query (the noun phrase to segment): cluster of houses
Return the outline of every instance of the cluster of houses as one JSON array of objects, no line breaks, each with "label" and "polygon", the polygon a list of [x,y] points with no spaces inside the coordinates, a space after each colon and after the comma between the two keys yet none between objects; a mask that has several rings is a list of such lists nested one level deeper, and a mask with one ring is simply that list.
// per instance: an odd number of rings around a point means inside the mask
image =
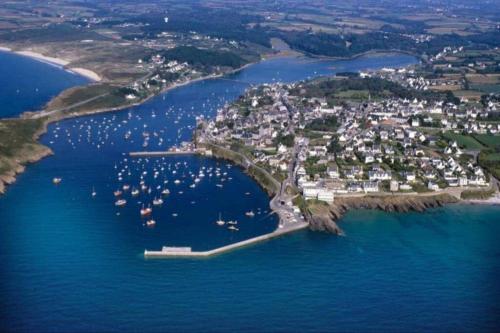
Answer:
[{"label": "cluster of houses", "polygon": [[[340,106],[330,106],[324,98],[294,96],[291,91],[297,91],[297,84],[268,84],[250,90],[236,102],[221,108],[215,119],[207,122],[204,131],[206,137],[218,143],[228,146],[236,142],[251,149],[253,161],[266,167],[275,173],[288,173],[290,161],[294,161],[293,179],[305,198],[332,202],[335,196],[382,192],[407,192],[442,191],[453,187],[485,186],[489,184],[484,170],[477,164],[475,157],[471,156],[454,141],[444,140],[439,133],[456,130],[463,132],[496,134],[500,129],[497,125],[492,125],[478,120],[487,110],[463,110],[451,103],[390,98],[379,101],[358,102]],[[312,134],[307,125],[318,119],[326,119],[334,116],[339,124],[335,129]]]},{"label": "cluster of houses", "polygon": [[149,61],[138,60],[138,64],[137,66],[148,70],[148,72],[155,72],[156,74],[149,76],[143,78],[135,81],[128,86],[129,91],[124,98],[131,100],[137,99],[140,96],[146,96],[156,91],[159,91],[169,85],[185,82],[200,75],[200,74],[186,62],[181,63],[175,60],[169,60],[158,54],[152,56]]}]

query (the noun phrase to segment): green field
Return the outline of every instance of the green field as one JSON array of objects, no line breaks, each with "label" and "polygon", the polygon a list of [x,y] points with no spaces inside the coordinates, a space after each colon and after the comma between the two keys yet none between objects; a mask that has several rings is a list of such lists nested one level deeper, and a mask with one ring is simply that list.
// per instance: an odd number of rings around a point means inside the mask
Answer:
[{"label": "green field", "polygon": [[479,134],[475,134],[474,137],[475,139],[484,145],[490,148],[496,148],[500,147],[500,136],[498,135]]},{"label": "green field", "polygon": [[477,140],[473,137],[468,135],[459,134],[451,132],[446,132],[442,134],[444,138],[450,141],[456,141],[460,147],[462,147],[466,149],[470,149],[477,150],[484,148],[484,146]]},{"label": "green field", "polygon": [[490,153],[492,154],[487,154],[485,158],[488,161],[496,162],[500,162],[500,153]]},{"label": "green field", "polygon": [[471,84],[470,87],[471,90],[476,90],[486,94],[493,93],[500,93],[500,85],[496,84]]}]

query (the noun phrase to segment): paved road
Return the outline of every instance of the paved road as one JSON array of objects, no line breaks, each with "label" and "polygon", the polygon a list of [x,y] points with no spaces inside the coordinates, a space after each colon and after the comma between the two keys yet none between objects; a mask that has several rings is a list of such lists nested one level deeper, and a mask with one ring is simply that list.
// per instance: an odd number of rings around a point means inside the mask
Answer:
[{"label": "paved road", "polygon": [[32,119],[36,119],[41,118],[46,116],[50,116],[61,112],[68,111],[75,108],[86,104],[90,102],[105,96],[109,95],[109,93],[105,93],[105,94],[98,95],[93,97],[73,104],[66,107],[49,111],[43,111],[34,113],[30,118]]}]

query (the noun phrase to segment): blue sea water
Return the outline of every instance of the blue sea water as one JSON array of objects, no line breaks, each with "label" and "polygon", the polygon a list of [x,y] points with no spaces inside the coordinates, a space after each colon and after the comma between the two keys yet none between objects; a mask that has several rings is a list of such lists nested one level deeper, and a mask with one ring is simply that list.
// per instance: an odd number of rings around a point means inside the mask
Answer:
[{"label": "blue sea water", "polygon": [[75,86],[87,83],[88,79],[63,70],[59,66],[53,65],[15,54],[10,52],[0,51],[0,118],[9,117],[14,117],[25,111],[35,111],[39,109],[53,97],[63,90]]},{"label": "blue sea water", "polygon": [[[368,57],[347,61],[316,61],[288,58],[266,61],[224,78],[199,82],[170,91],[143,104],[125,111],[67,120],[50,126],[42,141],[54,150],[55,155],[30,166],[0,200],[0,329],[10,331],[245,331],[497,331],[500,290],[497,277],[500,272],[500,248],[495,240],[500,231],[500,207],[452,205],[422,214],[392,214],[370,211],[351,211],[341,222],[346,238],[304,231],[212,258],[200,260],[144,260],[143,249],[158,249],[164,245],[191,246],[195,249],[208,249],[264,233],[277,227],[276,217],[268,214],[268,197],[242,170],[223,161],[192,156],[143,159],[133,159],[127,156],[129,151],[162,149],[190,138],[196,115],[213,116],[217,108],[235,98],[251,84],[276,81],[293,81],[334,72],[410,64],[416,60],[407,56],[393,55]],[[139,214],[140,204],[150,202],[157,193],[156,186],[167,186],[172,191],[161,208],[154,208],[155,228],[146,228]],[[137,185],[142,176],[154,192],[133,198],[126,192],[127,207],[114,207],[113,191],[125,183]],[[219,212],[225,220],[238,219],[240,231],[233,232],[215,225]],[[206,174],[193,190],[190,186],[201,171]],[[53,176],[64,180],[58,187],[51,183]],[[145,131],[151,134],[147,147],[143,148]],[[220,176],[209,176],[208,170],[220,169]],[[253,219],[244,215],[249,209],[258,213]],[[93,187],[98,194],[94,199],[90,195]]]}]

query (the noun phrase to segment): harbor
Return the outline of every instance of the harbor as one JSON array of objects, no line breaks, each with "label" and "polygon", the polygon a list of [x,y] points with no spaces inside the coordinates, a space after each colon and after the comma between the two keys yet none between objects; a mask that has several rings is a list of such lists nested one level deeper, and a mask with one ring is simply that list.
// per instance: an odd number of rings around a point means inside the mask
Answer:
[{"label": "harbor", "polygon": [[191,247],[171,247],[165,246],[159,251],[144,250],[144,257],[148,259],[155,259],[177,257],[181,257],[206,258],[222,254],[256,244],[268,240],[290,233],[308,228],[308,223],[301,221],[281,227],[270,233],[235,243],[210,250],[206,251],[192,251]]},{"label": "harbor", "polygon": [[197,151],[139,151],[135,152],[130,152],[129,155],[131,157],[159,157],[163,156],[184,155],[190,155],[198,153]]}]

